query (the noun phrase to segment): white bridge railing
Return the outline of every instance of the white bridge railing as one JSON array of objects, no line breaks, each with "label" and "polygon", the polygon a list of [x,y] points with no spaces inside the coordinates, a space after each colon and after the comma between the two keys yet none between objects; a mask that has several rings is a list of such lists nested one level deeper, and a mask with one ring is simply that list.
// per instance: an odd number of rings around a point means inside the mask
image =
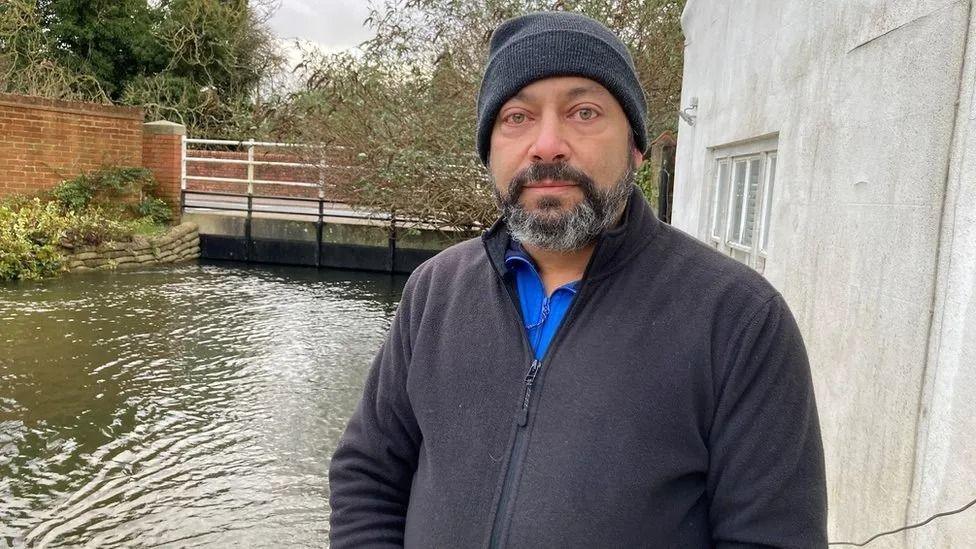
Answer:
[{"label": "white bridge railing", "polygon": [[[307,162],[287,160],[259,160],[255,158],[255,149],[316,149],[314,145],[266,142],[251,140],[243,141],[208,139],[197,139],[184,137],[182,141],[181,184],[181,211],[225,213],[244,216],[244,250],[243,259],[248,262],[254,254],[254,240],[252,236],[252,219],[256,215],[314,220],[316,228],[315,265],[321,265],[323,244],[323,229],[326,224],[349,224],[382,226],[387,229],[390,270],[396,263],[398,233],[406,227],[452,231],[462,230],[456,227],[409,217],[392,212],[365,210],[337,200],[326,198],[326,170],[354,169],[354,166],[335,165],[324,162]],[[302,172],[291,180],[257,178],[255,173],[258,166],[308,169],[316,175],[317,181],[297,180],[308,173]],[[194,164],[236,166],[246,166],[246,177],[231,177],[225,172],[217,171],[217,175],[193,173],[187,167]],[[237,155],[246,150],[246,159],[196,155],[193,145],[213,145],[229,148],[237,148]],[[293,195],[277,192],[270,194],[255,191],[266,185],[274,185],[279,192],[283,186],[307,190]],[[246,191],[213,190],[205,187],[208,182],[213,183],[246,185]],[[307,189],[318,189],[317,196],[308,196]]]},{"label": "white bridge railing", "polygon": [[[272,149],[276,148],[289,149],[303,148],[308,149],[314,146],[303,144],[264,142],[252,140],[244,141],[184,138],[182,144],[182,160],[181,189],[186,192],[188,181],[205,181],[225,183],[242,183],[247,185],[246,193],[253,196],[255,185],[276,185],[319,189],[320,198],[324,195],[324,170],[330,168],[348,168],[348,166],[338,166],[321,163],[296,162],[269,160],[255,160],[255,148]],[[318,169],[319,175],[318,181],[313,182],[303,181],[289,181],[258,179],[254,175],[256,166],[271,166]],[[187,168],[189,163],[228,165],[247,165],[247,178],[238,178],[207,175],[190,175]],[[190,145],[215,145],[246,148],[247,160],[239,159],[197,156],[190,156]]]}]

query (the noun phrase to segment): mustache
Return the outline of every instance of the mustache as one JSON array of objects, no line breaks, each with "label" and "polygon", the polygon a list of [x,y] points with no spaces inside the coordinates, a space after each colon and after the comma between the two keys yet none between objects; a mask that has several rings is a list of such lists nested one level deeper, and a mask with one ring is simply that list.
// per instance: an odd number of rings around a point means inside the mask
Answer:
[{"label": "mustache", "polygon": [[508,201],[515,202],[519,198],[527,184],[541,182],[545,180],[557,180],[573,182],[579,186],[586,199],[592,202],[596,195],[596,184],[587,174],[565,162],[555,163],[534,163],[516,173],[511,180],[508,186]]}]

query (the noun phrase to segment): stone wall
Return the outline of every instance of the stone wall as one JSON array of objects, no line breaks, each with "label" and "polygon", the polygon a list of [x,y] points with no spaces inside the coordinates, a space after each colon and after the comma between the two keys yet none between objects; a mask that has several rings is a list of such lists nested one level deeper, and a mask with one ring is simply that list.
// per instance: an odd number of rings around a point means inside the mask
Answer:
[{"label": "stone wall", "polygon": [[137,235],[131,242],[107,242],[97,246],[80,247],[66,251],[66,266],[70,272],[78,272],[147,266],[156,264],[175,263],[199,258],[200,254],[198,226],[194,223],[186,222],[172,228],[165,235],[149,238]]}]

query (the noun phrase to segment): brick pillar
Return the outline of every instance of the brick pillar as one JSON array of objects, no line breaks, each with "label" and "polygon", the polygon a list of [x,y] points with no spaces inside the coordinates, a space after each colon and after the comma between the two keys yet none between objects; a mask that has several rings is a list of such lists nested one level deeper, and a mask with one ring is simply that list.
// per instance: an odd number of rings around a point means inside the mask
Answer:
[{"label": "brick pillar", "polygon": [[180,197],[182,174],[182,140],[186,133],[185,126],[167,121],[158,121],[143,124],[143,135],[142,150],[143,166],[152,172],[159,185],[157,193],[163,199],[173,208],[175,223],[179,223],[181,214],[180,207]]}]

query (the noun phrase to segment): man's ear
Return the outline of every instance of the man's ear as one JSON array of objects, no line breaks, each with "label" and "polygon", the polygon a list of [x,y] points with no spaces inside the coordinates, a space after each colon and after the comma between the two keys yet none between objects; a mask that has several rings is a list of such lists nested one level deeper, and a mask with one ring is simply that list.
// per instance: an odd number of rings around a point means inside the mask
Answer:
[{"label": "man's ear", "polygon": [[635,146],[632,149],[632,156],[634,168],[636,170],[640,168],[644,161],[644,156],[642,152]]}]

